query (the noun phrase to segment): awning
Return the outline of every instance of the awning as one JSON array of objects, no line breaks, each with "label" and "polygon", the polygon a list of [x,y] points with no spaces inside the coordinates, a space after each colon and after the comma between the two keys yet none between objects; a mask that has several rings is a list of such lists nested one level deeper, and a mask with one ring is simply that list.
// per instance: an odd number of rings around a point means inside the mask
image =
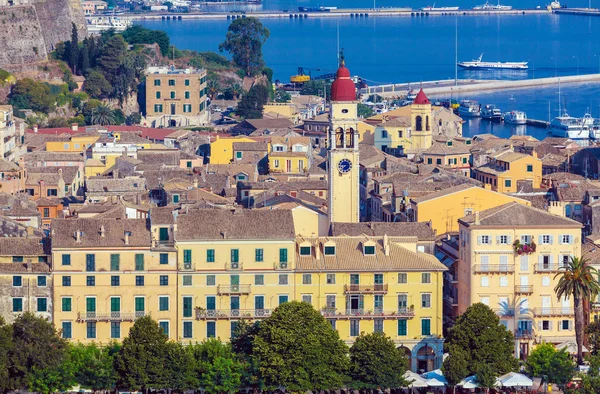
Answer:
[{"label": "awning", "polygon": [[403,376],[404,378],[408,383],[408,387],[411,388],[413,387],[418,388],[429,387],[429,385],[425,379],[416,373],[411,371],[407,371]]},{"label": "awning", "polygon": [[525,375],[519,373],[511,372],[497,378],[498,385],[502,387],[533,387],[533,381]]},{"label": "awning", "polygon": [[[559,350],[565,349],[569,354],[576,354],[577,352],[577,346],[576,342],[571,341],[566,341],[555,346]],[[587,353],[590,351],[584,346],[582,346],[582,351],[583,353]]]}]

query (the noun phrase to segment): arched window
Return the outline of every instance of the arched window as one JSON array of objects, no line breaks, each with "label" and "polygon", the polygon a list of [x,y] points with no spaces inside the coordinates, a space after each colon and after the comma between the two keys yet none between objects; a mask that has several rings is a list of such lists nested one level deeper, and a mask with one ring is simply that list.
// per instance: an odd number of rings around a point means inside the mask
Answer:
[{"label": "arched window", "polygon": [[338,148],[343,147],[344,133],[344,131],[341,127],[336,129],[335,139],[335,143],[334,147]]},{"label": "arched window", "polygon": [[426,116],[426,131],[430,131],[430,129],[429,116]]},{"label": "arched window", "polygon": [[403,352],[408,361],[408,365],[409,371],[412,367],[412,353],[410,349],[404,346],[400,346],[398,349]]},{"label": "arched window", "polygon": [[426,345],[422,347],[417,351],[417,370],[421,373],[431,371],[434,369],[435,353],[433,349],[429,346]]},{"label": "arched window", "polygon": [[415,126],[416,131],[422,131],[422,117],[420,116],[416,116],[416,128]]},{"label": "arched window", "polygon": [[351,148],[355,147],[354,146],[354,136],[355,132],[353,128],[350,128],[346,130],[346,147]]}]

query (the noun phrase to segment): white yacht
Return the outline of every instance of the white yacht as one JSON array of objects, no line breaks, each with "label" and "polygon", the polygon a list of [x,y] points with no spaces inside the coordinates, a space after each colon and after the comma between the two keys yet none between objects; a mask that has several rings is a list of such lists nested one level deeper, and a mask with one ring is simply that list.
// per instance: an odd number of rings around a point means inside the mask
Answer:
[{"label": "white yacht", "polygon": [[519,111],[512,111],[508,112],[503,115],[503,119],[506,124],[523,125],[527,124],[527,117],[525,112]]},{"label": "white yacht", "polygon": [[593,124],[593,118],[590,125],[591,116],[588,118],[577,118],[570,116],[565,112],[551,121],[549,127],[553,136],[578,140],[590,138],[590,128]]},{"label": "white yacht", "polygon": [[487,104],[489,105],[485,105],[481,111],[481,115],[482,119],[490,120],[495,121],[500,121],[502,117],[501,109],[497,108],[494,104]]},{"label": "white yacht", "polygon": [[481,54],[479,58],[471,61],[458,62],[457,65],[460,67],[467,69],[505,69],[520,70],[524,70],[528,69],[528,62],[486,62],[482,61],[483,54]]},{"label": "white yacht", "polygon": [[487,10],[491,11],[492,10],[512,10],[512,6],[500,5],[499,0],[497,5],[490,4],[486,0],[486,3],[482,5],[479,5],[473,8],[475,10]]},{"label": "white yacht", "polygon": [[480,104],[475,101],[469,100],[462,100],[458,109],[458,115],[464,117],[481,117],[481,108]]},{"label": "white yacht", "polygon": [[421,8],[421,11],[455,11],[459,10],[459,7],[457,6],[443,7],[435,7],[435,3],[431,6]]},{"label": "white yacht", "polygon": [[107,15],[98,16],[90,16],[86,17],[87,27],[87,31],[91,34],[98,34],[106,30],[113,29],[118,32],[122,32],[132,25],[132,21],[126,18],[121,17],[117,16]]}]

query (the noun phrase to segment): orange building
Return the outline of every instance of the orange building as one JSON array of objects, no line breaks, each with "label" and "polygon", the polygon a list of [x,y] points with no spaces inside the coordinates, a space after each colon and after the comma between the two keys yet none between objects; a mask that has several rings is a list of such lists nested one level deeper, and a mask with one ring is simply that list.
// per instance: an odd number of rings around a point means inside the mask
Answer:
[{"label": "orange building", "polygon": [[37,209],[40,213],[42,218],[42,229],[47,230],[51,229],[51,219],[62,218],[63,204],[59,200],[44,198],[42,197],[35,201],[36,203]]}]

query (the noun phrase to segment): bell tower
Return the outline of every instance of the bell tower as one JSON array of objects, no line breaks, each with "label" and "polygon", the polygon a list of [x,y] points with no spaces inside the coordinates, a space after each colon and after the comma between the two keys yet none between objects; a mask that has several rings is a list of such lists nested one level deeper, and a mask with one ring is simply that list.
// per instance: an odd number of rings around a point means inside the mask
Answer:
[{"label": "bell tower", "polygon": [[356,90],[354,83],[351,78],[349,70],[345,66],[345,61],[342,53],[339,68],[331,88],[330,115],[330,123],[328,133],[328,208],[329,222],[359,222],[360,213],[359,177],[358,120]]}]

